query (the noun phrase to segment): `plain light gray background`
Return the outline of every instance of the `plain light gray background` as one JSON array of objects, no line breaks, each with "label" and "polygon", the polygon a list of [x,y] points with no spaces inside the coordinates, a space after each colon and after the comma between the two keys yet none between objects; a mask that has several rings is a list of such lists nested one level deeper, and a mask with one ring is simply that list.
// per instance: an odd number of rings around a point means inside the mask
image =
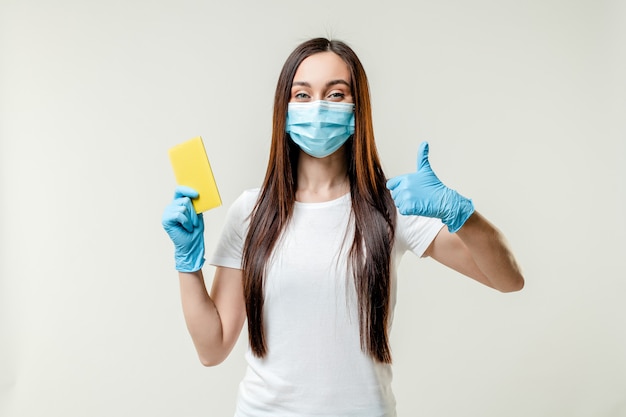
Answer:
[{"label": "plain light gray background", "polygon": [[199,134],[204,138],[225,205],[205,214],[207,248],[210,253],[220,232],[228,205],[245,189],[261,184],[268,153],[273,93],[280,67],[293,47],[312,36],[330,36],[347,41],[359,54],[369,75],[379,150],[389,177],[414,170],[418,142],[430,140],[432,166],[444,182],[475,200],[477,208],[504,231],[524,270],[528,286],[520,293],[500,294],[429,261],[408,256],[403,260],[393,335],[395,388],[400,416],[537,417],[626,417],[625,212],[625,81],[626,9],[624,1],[571,0],[385,1],[271,1],[86,1],[0,0],[0,416],[230,416],[234,408],[237,386],[244,370],[245,331],[225,364],[205,369],[198,362],[182,318],[171,244],[160,224],[161,211],[170,200],[175,185],[166,149]]}]

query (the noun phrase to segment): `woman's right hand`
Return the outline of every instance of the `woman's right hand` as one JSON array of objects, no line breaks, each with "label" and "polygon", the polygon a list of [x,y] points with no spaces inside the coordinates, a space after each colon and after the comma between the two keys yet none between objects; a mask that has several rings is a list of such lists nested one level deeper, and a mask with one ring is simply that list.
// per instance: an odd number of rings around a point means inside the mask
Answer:
[{"label": "woman's right hand", "polygon": [[175,245],[175,260],[176,270],[180,272],[195,272],[202,268],[204,261],[204,255],[205,251],[203,234],[204,230],[204,225],[202,213],[197,214],[192,204],[191,200],[198,197],[198,192],[189,187],[183,186],[177,186],[175,190],[174,199],[165,209],[162,216],[162,225]]}]

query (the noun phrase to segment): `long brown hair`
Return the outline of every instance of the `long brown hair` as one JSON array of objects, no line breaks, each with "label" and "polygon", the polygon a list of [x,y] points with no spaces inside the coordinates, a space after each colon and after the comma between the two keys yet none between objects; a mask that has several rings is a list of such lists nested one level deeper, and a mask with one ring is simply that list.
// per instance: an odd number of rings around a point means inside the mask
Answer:
[{"label": "long brown hair", "polygon": [[249,341],[253,354],[262,358],[267,351],[263,321],[264,285],[266,266],[280,236],[292,216],[297,186],[297,168],[299,149],[285,131],[287,109],[290,98],[293,79],[301,62],[312,54],[328,51],[334,52],[345,61],[351,72],[351,91],[355,106],[355,131],[353,137],[345,143],[355,232],[349,255],[350,266],[353,273],[358,302],[361,348],[373,358],[384,363],[392,362],[388,334],[390,295],[390,266],[396,216],[395,206],[385,186],[386,179],[380,163],[374,139],[369,88],[366,74],[360,61],[352,49],[341,41],[316,38],[300,44],[288,57],[281,71],[275,92],[271,149],[266,175],[257,201],[251,215],[249,229],[244,243],[243,258],[244,291],[247,312]]}]

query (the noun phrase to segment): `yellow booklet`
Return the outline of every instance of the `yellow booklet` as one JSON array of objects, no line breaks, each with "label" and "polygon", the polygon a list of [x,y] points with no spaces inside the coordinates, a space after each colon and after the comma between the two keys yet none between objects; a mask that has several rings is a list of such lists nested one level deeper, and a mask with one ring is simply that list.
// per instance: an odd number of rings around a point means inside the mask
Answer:
[{"label": "yellow booklet", "polygon": [[177,184],[188,186],[196,190],[199,194],[198,198],[192,200],[193,205],[197,213],[200,213],[211,209],[220,206],[222,203],[219,193],[204,146],[201,136],[192,139],[177,145],[169,149],[169,156],[174,172]]}]

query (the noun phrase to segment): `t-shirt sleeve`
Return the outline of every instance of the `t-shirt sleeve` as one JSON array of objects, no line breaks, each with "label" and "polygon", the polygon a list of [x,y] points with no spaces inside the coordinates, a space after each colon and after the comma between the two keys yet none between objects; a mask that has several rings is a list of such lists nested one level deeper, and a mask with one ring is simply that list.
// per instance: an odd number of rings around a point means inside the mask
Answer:
[{"label": "t-shirt sleeve", "polygon": [[243,248],[249,222],[249,215],[256,200],[256,193],[253,191],[246,191],[236,199],[228,210],[224,227],[216,248],[212,256],[209,260],[210,265],[220,266],[238,269],[242,269],[242,258]]},{"label": "t-shirt sleeve", "polygon": [[416,256],[421,257],[440,231],[444,225],[440,219],[421,216],[401,215],[398,211],[397,216],[396,239],[396,243],[401,254],[408,250],[415,254]]}]

